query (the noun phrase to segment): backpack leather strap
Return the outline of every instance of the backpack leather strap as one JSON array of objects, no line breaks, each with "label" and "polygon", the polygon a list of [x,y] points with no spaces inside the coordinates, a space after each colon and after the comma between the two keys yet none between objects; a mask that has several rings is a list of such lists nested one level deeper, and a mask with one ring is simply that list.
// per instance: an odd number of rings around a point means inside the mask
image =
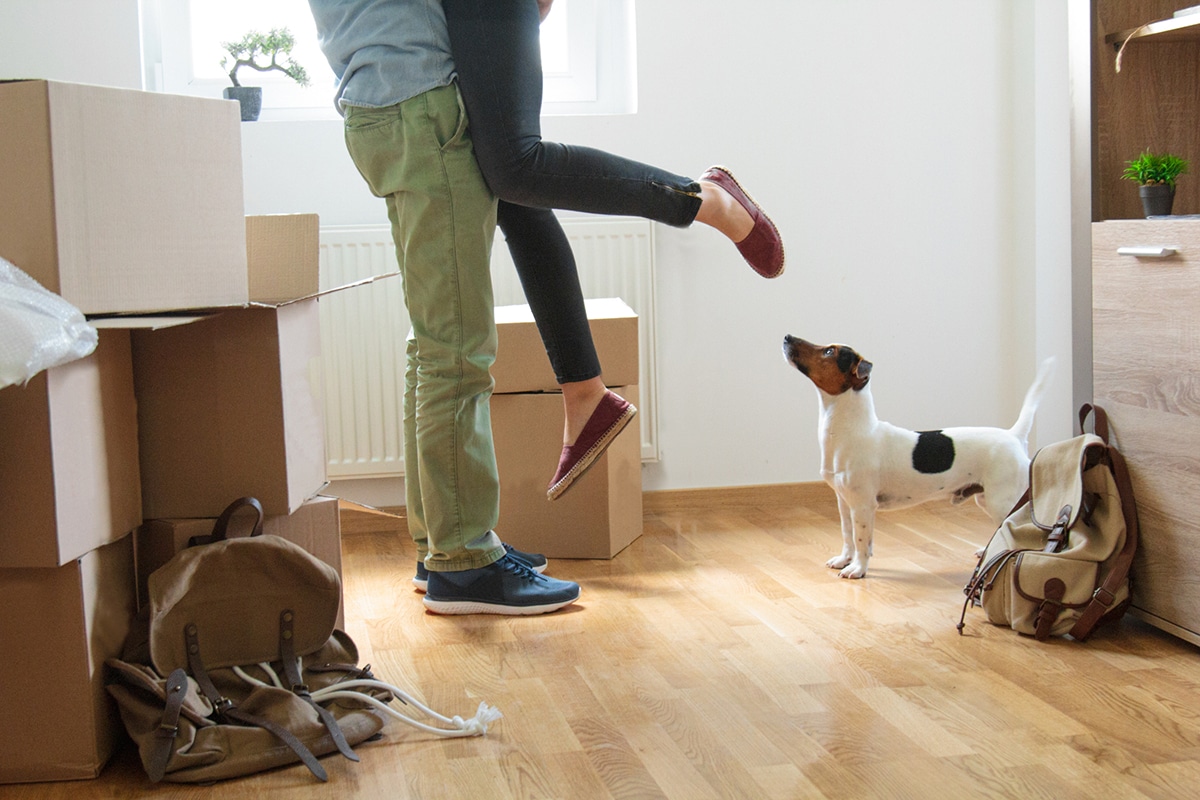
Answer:
[{"label": "backpack leather strap", "polygon": [[293,693],[311,705],[326,728],[339,752],[348,759],[356,762],[360,760],[349,744],[336,720],[330,712],[313,699],[300,673],[299,662],[295,654],[293,630],[294,612],[286,609],[280,613],[280,656],[285,676]]},{"label": "backpack leather strap", "polygon": [[188,691],[188,683],[186,671],[177,667],[168,677],[165,684],[166,697],[162,719],[156,732],[151,754],[146,767],[148,776],[152,782],[157,783],[163,779],[178,730],[178,722],[183,703]]},{"label": "backpack leather strap", "polygon": [[[1124,458],[1116,448],[1109,446],[1107,450],[1110,466],[1121,500],[1126,532],[1125,543],[1112,568],[1100,586],[1095,590],[1092,599],[1070,631],[1072,637],[1081,641],[1086,640],[1094,628],[1111,610],[1119,589],[1125,581],[1131,567],[1138,542],[1139,526],[1131,481]],[[1098,417],[1103,419],[1103,413],[1097,406]]]},{"label": "backpack leather strap", "polygon": [[296,736],[285,728],[267,719],[242,711],[236,707],[232,701],[222,696],[213,683],[201,659],[197,626],[189,622],[184,628],[189,669],[201,690],[211,703],[219,716],[247,725],[260,727],[270,732],[286,744],[313,775],[323,781],[329,780],[327,774],[314,755]]}]

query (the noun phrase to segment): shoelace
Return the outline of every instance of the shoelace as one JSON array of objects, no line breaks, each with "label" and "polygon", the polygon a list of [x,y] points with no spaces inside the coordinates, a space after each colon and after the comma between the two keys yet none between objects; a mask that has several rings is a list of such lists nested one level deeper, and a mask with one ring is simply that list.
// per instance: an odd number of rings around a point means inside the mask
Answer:
[{"label": "shoelace", "polygon": [[527,555],[515,550],[509,543],[502,543],[507,555],[521,562],[534,569],[535,572],[540,572],[539,566],[544,568],[544,564],[542,565],[535,565],[530,559],[525,557]]},{"label": "shoelace", "polygon": [[516,576],[521,578],[531,583],[535,582],[542,578],[534,569],[521,559],[510,556],[505,556],[499,563],[502,568]]}]

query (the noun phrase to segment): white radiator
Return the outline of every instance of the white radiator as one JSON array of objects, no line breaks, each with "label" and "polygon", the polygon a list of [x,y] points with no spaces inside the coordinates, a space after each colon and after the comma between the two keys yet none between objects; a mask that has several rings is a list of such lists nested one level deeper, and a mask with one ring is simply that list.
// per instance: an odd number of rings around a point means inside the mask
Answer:
[{"label": "white radiator", "polygon": [[[320,302],[326,418],[328,474],[331,479],[398,476],[404,474],[402,417],[405,341],[409,328],[399,276],[323,297]],[[657,461],[655,307],[652,224],[638,218],[564,218],[562,222],[576,257],[585,298],[620,297],[639,315],[640,402],[639,414],[643,461]],[[320,254],[323,289],[397,269],[390,231],[386,226],[341,226],[321,229]],[[491,259],[496,305],[524,304],[526,300],[499,230]]]}]

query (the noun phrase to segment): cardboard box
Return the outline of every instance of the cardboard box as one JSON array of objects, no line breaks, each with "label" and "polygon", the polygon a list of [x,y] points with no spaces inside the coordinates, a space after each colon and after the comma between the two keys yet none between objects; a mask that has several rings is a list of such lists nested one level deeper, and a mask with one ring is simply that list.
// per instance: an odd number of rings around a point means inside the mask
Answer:
[{"label": "cardboard box", "polygon": [[[568,493],[552,502],[546,498],[546,490],[562,449],[563,410],[561,393],[499,394],[491,398],[491,413],[501,492],[500,515],[496,530],[502,539],[519,549],[556,558],[611,558],[642,534],[641,448],[636,417]],[[637,385],[615,388],[622,397],[637,405]]]},{"label": "cardboard box", "polygon": [[119,655],[135,614],[132,537],[128,536],[58,568],[0,569],[0,642],[4,642],[0,668],[0,783],[87,779],[96,777],[125,736],[117,709],[105,690],[105,659]]},{"label": "cardboard box", "polygon": [[[547,391],[560,391],[529,305],[497,306],[495,313],[498,336],[498,353],[492,372],[495,383],[494,392],[498,394]],[[615,298],[587,299],[585,303],[593,339],[603,368],[604,384],[611,387],[639,384],[638,316],[623,300]]]},{"label": "cardboard box", "polygon": [[319,279],[319,218],[316,213],[298,214],[253,215],[245,217],[249,294],[251,303],[277,305],[316,295],[321,291]]},{"label": "cardboard box", "polygon": [[0,255],[87,314],[143,312],[246,304],[248,299],[240,120],[236,105],[227,101],[42,80],[0,82],[0,232]]},{"label": "cardboard box", "polygon": [[[280,536],[300,546],[335,569],[341,578],[342,560],[339,503],[338,498],[319,496],[306,501],[294,514],[264,517],[264,535]],[[148,576],[186,547],[191,537],[211,535],[216,518],[200,519],[147,519],[135,534],[135,552],[138,605],[143,608],[148,602]],[[231,518],[229,533],[233,536],[248,535],[254,520],[253,511],[241,511]],[[339,610],[337,626],[344,626],[343,610]]]},{"label": "cardboard box", "polygon": [[309,299],[277,307],[231,309],[190,324],[158,330],[136,330],[132,335],[141,463],[143,514],[144,518],[216,518],[233,498],[250,495],[259,499],[268,515],[291,514],[326,484],[324,423],[319,370],[320,342],[317,300]]},{"label": "cardboard box", "polygon": [[96,350],[87,357],[38,373],[23,386],[15,385],[0,390],[0,538],[0,568],[54,567],[66,564],[96,548],[124,537],[141,522],[137,417],[129,335],[128,331],[102,330]]}]

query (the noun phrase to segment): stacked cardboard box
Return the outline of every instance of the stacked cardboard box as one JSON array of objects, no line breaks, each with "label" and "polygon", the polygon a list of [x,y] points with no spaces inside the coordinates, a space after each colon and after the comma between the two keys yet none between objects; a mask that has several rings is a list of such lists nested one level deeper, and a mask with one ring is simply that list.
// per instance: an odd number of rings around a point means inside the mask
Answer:
[{"label": "stacked cardboard box", "polygon": [[[641,446],[636,418],[570,491],[551,503],[545,494],[562,450],[563,411],[561,394],[528,305],[497,307],[498,353],[493,372],[495,388],[490,407],[501,486],[501,506],[497,534],[516,548],[556,558],[611,558],[635,540],[642,532]],[[638,316],[620,299],[599,299],[586,301],[589,323],[603,369],[605,384],[632,403],[638,404]]]},{"label": "stacked cardboard box", "polygon": [[138,607],[137,586],[186,542],[183,529],[206,529],[237,496],[260,495],[268,514],[267,531],[300,542],[341,571],[337,500],[315,497],[325,483],[324,431],[318,390],[317,217],[312,214],[259,218],[244,217],[239,116],[234,103],[45,81],[0,82],[0,254],[85,312],[100,329],[99,345],[89,357],[41,372],[26,383],[0,392],[0,612],[0,783],[94,778],[124,737],[119,717],[104,688],[104,659],[119,654]]},{"label": "stacked cardboard box", "polygon": [[0,81],[0,241],[3,256],[85,313],[150,312],[183,308],[240,305],[248,299],[239,117],[236,105],[221,101],[50,81]]}]

